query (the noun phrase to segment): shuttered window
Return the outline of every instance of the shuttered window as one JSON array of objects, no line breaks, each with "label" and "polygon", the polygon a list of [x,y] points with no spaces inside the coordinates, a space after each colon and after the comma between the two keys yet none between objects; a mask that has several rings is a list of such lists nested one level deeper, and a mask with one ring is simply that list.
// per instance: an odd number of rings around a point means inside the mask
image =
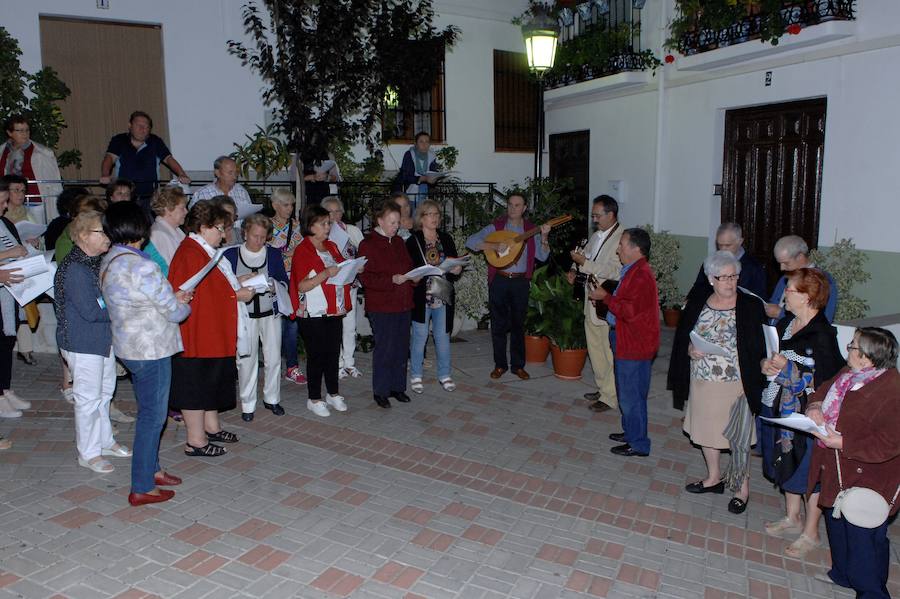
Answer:
[{"label": "shuttered window", "polygon": [[535,152],[537,129],[537,85],[529,73],[525,54],[498,50],[494,50],[494,100],[495,152]]}]

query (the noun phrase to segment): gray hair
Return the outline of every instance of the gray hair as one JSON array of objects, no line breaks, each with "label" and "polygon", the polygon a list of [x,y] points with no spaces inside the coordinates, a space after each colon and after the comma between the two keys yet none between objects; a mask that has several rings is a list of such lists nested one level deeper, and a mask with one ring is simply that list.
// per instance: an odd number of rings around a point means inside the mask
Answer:
[{"label": "gray hair", "polygon": [[777,260],[780,255],[784,255],[788,258],[793,258],[799,255],[809,256],[809,247],[802,237],[795,235],[787,235],[777,240],[774,246],[773,253]]},{"label": "gray hair", "polygon": [[704,272],[707,277],[712,277],[719,276],[724,269],[729,266],[734,266],[736,275],[741,272],[741,263],[732,253],[726,250],[719,250],[709,255],[704,261],[703,266]]},{"label": "gray hair", "polygon": [[295,196],[287,187],[277,187],[272,192],[270,198],[271,202],[286,205],[295,203]]},{"label": "gray hair", "polygon": [[236,162],[231,156],[221,155],[214,160],[213,167],[215,171],[221,168],[222,164],[226,161]]},{"label": "gray hair", "polygon": [[857,343],[860,354],[869,359],[875,368],[893,368],[897,366],[898,350],[898,341],[891,331],[877,327],[861,327],[856,330]]},{"label": "gray hair", "polygon": [[341,200],[336,196],[327,196],[321,200],[320,205],[324,207],[328,204],[333,204],[337,208],[344,212],[344,206]]},{"label": "gray hair", "polygon": [[730,232],[734,234],[738,239],[743,239],[742,231],[742,227],[738,224],[733,222],[724,222],[719,225],[716,233],[716,237],[723,233]]}]

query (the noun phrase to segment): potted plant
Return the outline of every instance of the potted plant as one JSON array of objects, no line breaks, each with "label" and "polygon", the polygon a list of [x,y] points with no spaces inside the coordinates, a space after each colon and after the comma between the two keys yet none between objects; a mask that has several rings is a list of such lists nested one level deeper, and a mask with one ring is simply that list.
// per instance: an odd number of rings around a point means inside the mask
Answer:
[{"label": "potted plant", "polygon": [[580,379],[587,355],[587,344],[584,328],[583,302],[574,298],[571,287],[563,274],[548,275],[539,285],[532,284],[535,300],[539,305],[540,320],[535,328],[535,332],[549,337],[551,344],[551,353],[554,371],[554,375],[561,379],[574,380]]},{"label": "potted plant", "polygon": [[546,293],[542,283],[547,280],[547,265],[534,270],[529,294],[528,307],[525,320],[525,362],[530,363],[545,363],[550,351],[550,339],[539,332],[543,318],[543,303],[541,299]]},{"label": "potted plant", "polygon": [[833,246],[823,251],[815,250],[811,253],[810,258],[812,262],[830,274],[833,278],[838,288],[838,302],[834,321],[846,321],[865,317],[870,307],[866,301],[852,293],[854,286],[870,279],[871,275],[863,268],[867,257],[862,251],[858,250],[851,239],[842,239]]},{"label": "potted plant", "polygon": [[666,327],[676,327],[684,301],[684,297],[673,275],[678,268],[681,258],[680,253],[680,243],[672,234],[665,230],[656,232],[650,224],[644,227],[650,235],[651,245],[649,264],[655,273],[660,305]]}]

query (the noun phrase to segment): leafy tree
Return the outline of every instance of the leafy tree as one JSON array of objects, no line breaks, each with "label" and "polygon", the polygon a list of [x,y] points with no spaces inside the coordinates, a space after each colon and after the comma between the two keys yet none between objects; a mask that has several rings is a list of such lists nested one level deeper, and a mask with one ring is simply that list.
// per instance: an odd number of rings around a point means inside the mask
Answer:
[{"label": "leafy tree", "polygon": [[431,89],[438,75],[445,48],[454,45],[459,30],[451,26],[439,31],[432,24],[434,13],[431,0],[261,0],[248,2],[242,9],[244,25],[252,44],[229,40],[227,49],[264,80],[263,99],[273,110],[277,129],[285,137],[288,148],[306,162],[322,158],[335,144],[365,142],[371,153],[381,140],[379,129],[388,86],[397,91],[401,105],[408,106],[417,92]]}]

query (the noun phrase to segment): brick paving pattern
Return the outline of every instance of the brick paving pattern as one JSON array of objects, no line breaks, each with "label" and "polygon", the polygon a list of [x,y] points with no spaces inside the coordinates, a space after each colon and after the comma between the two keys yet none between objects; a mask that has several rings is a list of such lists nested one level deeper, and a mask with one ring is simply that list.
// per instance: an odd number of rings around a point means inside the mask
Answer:
[{"label": "brick paving pattern", "polygon": [[[609,597],[809,599],[852,597],[852,593],[811,579],[829,567],[828,547],[817,549],[800,562],[782,555],[788,541],[765,536],[762,523],[781,517],[782,499],[761,477],[758,458],[754,458],[749,509],[739,517],[726,512],[728,496],[690,495],[682,487],[705,473],[702,458],[681,433],[681,413],[671,409],[664,381],[671,332],[665,332],[662,353],[654,365],[650,407],[651,457],[625,459],[609,453],[608,433],[619,431],[618,413],[592,414],[580,397],[589,389],[589,365],[581,382],[554,379],[550,365],[527,365],[533,379],[524,382],[509,376],[491,382],[490,338],[484,332],[463,333],[468,342],[452,344],[457,392],[443,392],[427,368],[426,393],[386,411],[376,407],[370,396],[370,354],[357,355],[364,377],[340,382],[350,411],[322,419],[305,410],[305,388],[284,381],[281,395],[287,415],[279,418],[260,408],[253,423],[243,423],[237,411],[225,415],[225,426],[242,437],[223,458],[188,458],[183,455],[184,429],[169,426],[162,440],[161,461],[165,469],[184,478],[172,501],[155,506],[129,507],[130,462],[114,458],[115,473],[100,476],[76,465],[72,411],[56,391],[59,370],[55,356],[40,354],[38,366],[14,365],[13,387],[35,407],[19,420],[0,420],[0,432],[16,444],[0,456],[0,598],[201,598],[205,597],[526,598]],[[135,410],[130,382],[119,380],[117,402],[127,413]],[[889,589],[900,597],[900,561],[894,548]],[[130,445],[134,425],[120,425],[118,440]]]}]

